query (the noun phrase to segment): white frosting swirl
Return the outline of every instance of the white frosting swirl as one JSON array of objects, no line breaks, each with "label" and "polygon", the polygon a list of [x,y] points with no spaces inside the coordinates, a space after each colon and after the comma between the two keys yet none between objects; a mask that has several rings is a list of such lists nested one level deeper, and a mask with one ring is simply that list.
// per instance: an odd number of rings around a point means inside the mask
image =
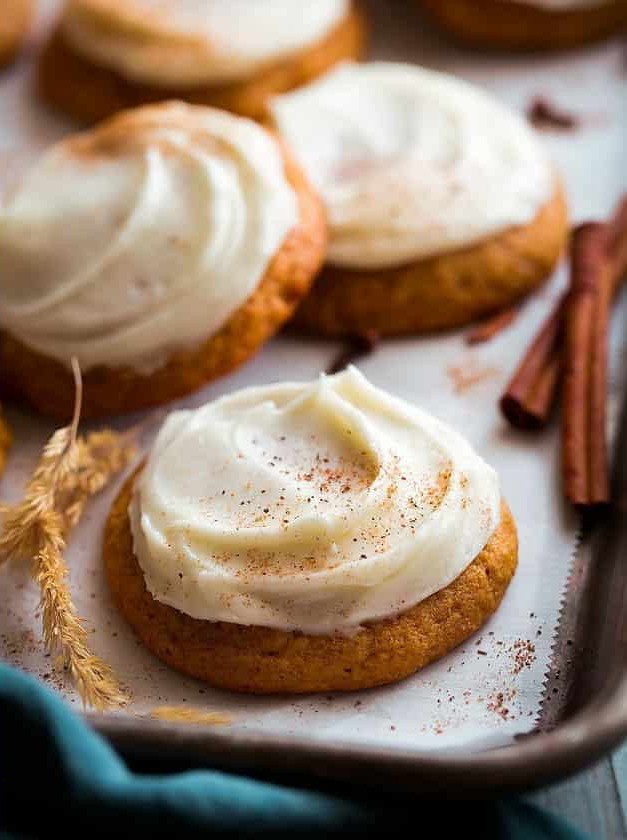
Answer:
[{"label": "white frosting swirl", "polygon": [[76,50],[132,80],[168,87],[226,83],[250,77],[269,63],[286,57],[312,45],[326,36],[348,13],[350,0],[214,0],[70,0],[62,21],[64,35]]},{"label": "white frosting swirl", "polygon": [[415,407],[374,387],[353,367],[346,372],[305,384],[279,384],[242,390],[194,411],[175,412],[165,422],[146,466],[136,484],[131,511],[135,551],[150,592],[158,600],[196,618],[323,634],[356,631],[363,623],[401,613],[453,581],[481,551],[499,523],[500,495],[496,474],[457,433]]},{"label": "white frosting swirl", "polygon": [[476,87],[453,77],[409,65],[389,63],[346,64],[310,85],[272,100],[272,111],[276,124],[326,202],[331,230],[329,262],[348,267],[371,269],[390,267],[459,249],[513,227],[530,223],[552,194],[554,187],[551,167],[542,146],[523,120]]},{"label": "white frosting swirl", "polygon": [[32,348],[66,363],[76,354],[84,371],[96,365],[130,365],[141,371],[159,367],[177,349],[196,345],[212,336],[251,294],[298,218],[297,197],[287,180],[278,143],[254,122],[214,110],[173,103],[127,112],[88,133],[64,140],[46,153],[5,207],[0,207],[0,325]]}]

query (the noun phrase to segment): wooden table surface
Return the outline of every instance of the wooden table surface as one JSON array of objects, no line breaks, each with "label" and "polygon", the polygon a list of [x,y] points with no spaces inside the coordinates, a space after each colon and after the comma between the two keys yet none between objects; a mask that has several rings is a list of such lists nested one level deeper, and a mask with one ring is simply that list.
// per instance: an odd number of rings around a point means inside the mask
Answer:
[{"label": "wooden table surface", "polygon": [[588,771],[560,784],[533,795],[532,800],[553,812],[562,816],[589,835],[592,840],[622,840],[627,837],[627,743],[612,756],[605,759]]}]

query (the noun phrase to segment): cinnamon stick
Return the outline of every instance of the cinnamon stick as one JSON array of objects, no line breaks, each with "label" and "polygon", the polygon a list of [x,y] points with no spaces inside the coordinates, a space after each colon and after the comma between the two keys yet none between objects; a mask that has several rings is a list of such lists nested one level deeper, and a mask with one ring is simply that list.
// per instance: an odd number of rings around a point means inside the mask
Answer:
[{"label": "cinnamon stick", "polygon": [[[501,413],[515,427],[526,430],[537,430],[547,425],[557,400],[558,387],[561,379],[562,364],[563,325],[566,308],[567,295],[563,295],[558,301],[520,363],[500,401]],[[612,218],[608,224],[607,247],[613,266],[613,294],[618,289],[627,272],[627,196],[620,201]]]},{"label": "cinnamon stick", "polygon": [[571,246],[571,287],[566,305],[564,335],[564,368],[562,426],[562,456],[564,491],[567,498],[575,505],[585,508],[608,504],[610,497],[609,463],[606,433],[607,373],[607,355],[609,316],[614,283],[614,273],[608,247],[608,226],[590,223],[580,226],[574,233]]},{"label": "cinnamon stick", "polygon": [[614,280],[615,286],[615,291],[627,277],[627,194],[619,203],[612,218],[608,224],[608,249],[610,257],[614,264],[615,276]]},{"label": "cinnamon stick", "polygon": [[547,423],[553,408],[558,384],[561,372],[561,341],[566,294],[558,302],[540,330],[516,371],[500,401],[500,408],[507,420],[515,427],[528,430],[539,429]]},{"label": "cinnamon stick", "polygon": [[481,322],[470,330],[466,336],[466,343],[471,346],[477,344],[486,342],[494,338],[506,329],[517,317],[519,310],[519,306],[514,306],[499,312],[495,315]]},{"label": "cinnamon stick", "polygon": [[345,345],[340,352],[333,360],[327,368],[326,373],[331,375],[340,372],[358,360],[373,353],[379,342],[380,338],[378,333],[374,330],[370,329],[349,337],[346,341]]},{"label": "cinnamon stick", "polygon": [[[591,350],[589,358],[590,386],[588,408],[588,462],[580,456],[573,462],[569,457],[564,469],[588,468],[587,495],[579,496],[582,486],[579,479],[571,486],[568,480],[565,485],[567,497],[576,505],[595,506],[607,504],[610,500],[610,460],[607,436],[607,400],[609,369],[609,339],[612,302],[620,285],[627,273],[627,197],[620,203],[612,220],[599,235],[599,241],[595,247],[604,250],[595,260],[593,247],[589,246],[593,262],[592,267],[598,272],[597,283],[596,305],[592,325]],[[568,398],[566,384],[569,371],[569,356],[565,362],[565,375],[564,400]],[[573,423],[572,417],[565,422]]]}]

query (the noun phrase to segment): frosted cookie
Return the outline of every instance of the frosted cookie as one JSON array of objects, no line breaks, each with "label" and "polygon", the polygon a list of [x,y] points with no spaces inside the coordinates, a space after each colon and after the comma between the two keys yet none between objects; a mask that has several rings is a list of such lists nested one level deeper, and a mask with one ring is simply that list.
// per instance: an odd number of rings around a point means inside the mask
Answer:
[{"label": "frosted cookie", "polygon": [[22,46],[29,25],[33,14],[33,0],[2,0],[0,12],[0,67],[10,62]]},{"label": "frosted cookie", "polygon": [[422,0],[424,6],[441,26],[458,40],[473,46],[502,49],[547,50],[573,47],[604,38],[623,30],[627,25],[627,3],[623,0]]},{"label": "frosted cookie", "polygon": [[415,333],[461,325],[512,303],[535,288],[551,274],[564,244],[567,229],[566,208],[561,186],[541,144],[525,121],[476,87],[454,77],[403,64],[375,63],[343,66],[313,84],[271,101],[272,119],[325,201],[330,229],[328,264],[297,315],[297,324],[308,330],[334,336],[374,329],[384,335]]},{"label": "frosted cookie", "polygon": [[517,530],[501,495],[497,476],[460,435],[417,408],[374,387],[353,367],[346,372],[310,383],[282,383],[239,391],[194,411],[175,412],[165,421],[143,470],[131,478],[112,507],[104,538],[104,563],[115,602],[145,645],[172,667],[219,687],[254,693],[293,693],[361,689],[400,680],[449,652],[476,631],[499,606],[517,564]]},{"label": "frosted cookie", "polygon": [[72,411],[74,389],[70,358],[78,357],[84,377],[83,413],[86,418],[134,410],[163,403],[190,392],[241,364],[282,326],[308,289],[326,253],[326,229],[323,210],[314,192],[274,136],[254,122],[214,109],[171,103],[124,112],[91,131],[66,138],[43,156],[0,212],[0,252],[3,258],[0,291],[0,384],[48,415],[64,417]]},{"label": "frosted cookie", "polygon": [[58,28],[41,56],[38,87],[45,100],[81,120],[97,121],[122,109],[172,97],[225,109],[254,118],[262,115],[267,97],[310,81],[340,60],[360,57],[365,44],[364,22],[350,0],[179,0],[175,3],[152,0],[68,0]]}]

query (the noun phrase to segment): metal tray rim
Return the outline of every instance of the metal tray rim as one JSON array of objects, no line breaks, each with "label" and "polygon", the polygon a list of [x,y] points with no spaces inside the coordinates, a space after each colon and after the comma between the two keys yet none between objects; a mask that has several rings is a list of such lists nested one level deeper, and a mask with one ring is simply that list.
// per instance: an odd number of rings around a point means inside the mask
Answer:
[{"label": "metal tray rim", "polygon": [[280,768],[316,776],[380,786],[393,782],[396,791],[418,792],[434,791],[458,781],[466,792],[477,794],[489,787],[491,794],[496,790],[526,789],[542,785],[580,770],[602,756],[627,736],[627,673],[622,673],[609,687],[580,711],[551,731],[522,737],[515,745],[470,755],[455,753],[427,753],[395,747],[368,747],[338,742],[325,744],[300,737],[277,736],[251,732],[190,731],[188,726],[151,720],[135,721],[123,720],[113,715],[86,714],[87,721],[124,753],[141,757],[167,753],[170,758],[183,757],[225,769],[244,768],[252,772],[267,772]]}]

